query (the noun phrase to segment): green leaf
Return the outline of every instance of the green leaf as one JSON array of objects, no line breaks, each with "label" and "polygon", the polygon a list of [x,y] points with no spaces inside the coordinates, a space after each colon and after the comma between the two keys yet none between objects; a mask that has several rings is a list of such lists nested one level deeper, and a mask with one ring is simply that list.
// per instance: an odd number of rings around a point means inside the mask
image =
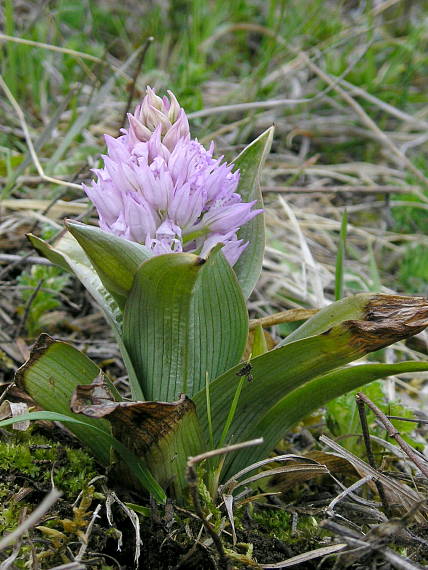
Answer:
[{"label": "green leaf", "polygon": [[394,375],[412,372],[428,371],[428,362],[416,362],[410,361],[392,364],[363,364],[339,369],[314,379],[292,391],[283,398],[245,432],[244,439],[251,439],[263,435],[264,442],[256,448],[250,448],[239,450],[231,459],[224,477],[230,477],[245,466],[251,464],[268,455],[281,437],[294,425],[311,413],[332,400],[350,391],[376,380]]},{"label": "green leaf", "polygon": [[[113,435],[149,467],[157,482],[164,488],[169,490],[169,494],[179,500],[183,499],[187,483],[185,474],[188,457],[200,454],[206,447],[199,423],[194,403],[183,394],[177,402],[131,402],[127,401],[117,402],[113,401],[111,391],[100,379],[89,386],[84,385],[77,388],[73,397],[72,410],[96,418],[105,418],[111,423]],[[129,472],[129,465],[117,463],[114,467],[114,476],[123,483],[128,481],[132,487],[134,477]]]},{"label": "green leaf", "polygon": [[[251,360],[251,371],[252,381],[246,383],[241,392],[229,433],[233,435],[235,441],[249,439],[253,424],[257,425],[268,412],[273,407],[288,394],[316,377],[327,373],[368,353],[418,333],[428,324],[428,301],[420,297],[406,297],[379,295],[371,296],[371,302],[365,304],[360,311],[361,316],[365,315],[368,320],[348,320],[316,336],[312,336],[288,344]],[[242,365],[237,365],[210,384],[212,427],[215,442],[219,441],[234,396],[242,373]],[[194,398],[204,432],[209,433],[206,421],[206,399],[205,390],[201,390]],[[255,435],[265,437],[262,432]]]},{"label": "green leaf", "polygon": [[258,324],[254,330],[253,340],[251,352],[251,356],[254,357],[267,353],[268,351],[267,343],[265,335],[264,330],[261,324]]},{"label": "green leaf", "polygon": [[366,307],[377,296],[371,293],[362,293],[342,299],[331,304],[321,310],[316,314],[305,322],[279,343],[278,347],[284,346],[292,342],[311,336],[319,334],[340,323],[346,320],[357,319],[363,319]]},{"label": "green leaf", "polygon": [[151,252],[144,246],[103,231],[97,227],[67,220],[66,226],[85,252],[105,287],[114,297],[123,310],[127,296],[130,292],[135,274],[142,263],[152,257]]},{"label": "green leaf", "polygon": [[[163,504],[166,502],[166,496],[163,490],[147,469],[137,457],[119,441],[96,426],[84,420],[59,413],[43,411],[45,412],[34,412],[17,416],[9,419],[0,421],[0,427],[5,427],[19,421],[32,420],[39,420],[58,421],[64,423],[73,424],[68,428],[75,433],[79,426],[83,428],[92,438],[96,437],[99,442],[103,438],[118,454],[122,458],[142,487],[152,494],[156,501]],[[97,424],[102,423],[98,419]]]},{"label": "green leaf", "polygon": [[140,378],[144,392],[149,400],[174,401],[181,392],[191,396],[205,386],[206,376],[211,380],[238,362],[244,350],[248,331],[248,319],[245,301],[233,270],[217,246],[206,261],[192,254],[168,254],[155,257],[145,262],[138,271],[125,308],[123,329],[124,341]]},{"label": "green leaf", "polygon": [[75,238],[68,231],[52,245],[31,234],[27,236],[33,247],[52,262],[75,275],[81,282],[97,302],[102,310],[107,321],[111,327],[120,350],[128,373],[133,398],[137,400],[143,400],[144,396],[140,386],[134,369],[122,339],[122,313],[116,301],[104,286],[88,258]]},{"label": "green leaf", "polygon": [[[67,343],[55,341],[46,334],[42,334],[33,347],[28,361],[17,371],[15,380],[18,386],[33,398],[38,405],[46,410],[73,417],[81,422],[81,418],[70,411],[70,400],[76,386],[80,384],[90,384],[101,372],[97,365],[82,353]],[[90,429],[80,424],[70,428],[76,436],[88,446],[101,464],[108,465],[110,461],[110,445],[108,437],[95,436]],[[90,426],[95,426],[109,437],[111,433],[109,424],[105,421],[95,420],[87,418],[83,422]]]},{"label": "green leaf", "polygon": [[[237,192],[241,195],[244,202],[256,200],[255,209],[263,208],[263,201],[260,186],[260,177],[262,169],[272,143],[274,127],[270,127],[242,151],[233,161],[236,167],[240,169],[240,179]],[[249,297],[260,275],[263,261],[265,242],[265,229],[264,214],[259,214],[239,230],[238,238],[250,242],[235,265],[234,269],[240,283],[245,298]]]}]

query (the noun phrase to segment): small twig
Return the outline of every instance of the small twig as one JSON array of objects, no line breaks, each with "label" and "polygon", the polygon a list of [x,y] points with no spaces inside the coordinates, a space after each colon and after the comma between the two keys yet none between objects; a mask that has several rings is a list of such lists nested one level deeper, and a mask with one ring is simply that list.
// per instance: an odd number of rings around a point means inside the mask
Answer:
[{"label": "small twig", "polygon": [[398,430],[393,425],[384,413],[364,394],[360,392],[356,396],[361,400],[373,411],[377,418],[385,428],[389,436],[394,439],[403,451],[418,468],[425,477],[428,477],[428,465],[420,457],[417,453],[401,436]]},{"label": "small twig", "polygon": [[54,265],[50,261],[44,258],[36,256],[23,256],[11,254],[0,254],[0,263],[5,262],[17,262],[31,264],[35,264],[49,266]]},{"label": "small twig", "polygon": [[[364,442],[365,444],[368,462],[373,469],[377,469],[377,467],[372,448],[364,401],[360,399],[358,394],[356,397],[356,401],[361,423]],[[374,481],[386,515],[389,517],[391,515],[390,508],[388,503],[383,485],[379,480],[375,479]]]},{"label": "small twig", "polygon": [[9,534],[3,537],[0,541],[0,552],[11,545],[17,540],[30,528],[36,524],[40,519],[53,505],[60,497],[63,494],[55,488],[53,488],[40,504],[24,522],[19,527]]},{"label": "small twig", "polygon": [[294,322],[307,319],[311,317],[319,311],[319,309],[290,309],[284,311],[256,319],[251,319],[249,323],[249,330],[255,329],[259,324],[263,327],[268,327],[287,322]]},{"label": "small twig", "polygon": [[136,65],[131,81],[131,87],[130,87],[127,101],[121,123],[121,127],[124,127],[127,119],[127,115],[130,109],[135,93],[136,83],[142,67],[147,51],[154,39],[154,36],[149,36],[146,40],[141,51],[138,59]]}]

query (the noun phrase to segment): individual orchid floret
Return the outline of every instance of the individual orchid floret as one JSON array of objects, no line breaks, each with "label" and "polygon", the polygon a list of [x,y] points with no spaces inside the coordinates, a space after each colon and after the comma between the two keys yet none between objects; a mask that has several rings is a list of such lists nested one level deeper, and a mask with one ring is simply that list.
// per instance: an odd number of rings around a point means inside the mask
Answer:
[{"label": "individual orchid floret", "polygon": [[262,211],[253,209],[255,202],[245,203],[237,192],[239,171],[233,172],[233,165],[223,161],[223,157],[213,158],[213,143],[207,151],[198,141],[190,138],[187,119],[173,94],[169,92],[169,99],[158,97],[152,89],[147,88],[147,94],[134,115],[130,117],[130,128],[117,138],[106,136],[108,153],[104,158],[104,167],[94,171],[98,179],[84,189],[98,211],[101,229],[126,239],[144,244],[155,255],[167,253],[191,252],[205,257],[215,245],[222,243],[224,254],[232,266],[249,244],[238,238],[237,233],[241,227]]}]

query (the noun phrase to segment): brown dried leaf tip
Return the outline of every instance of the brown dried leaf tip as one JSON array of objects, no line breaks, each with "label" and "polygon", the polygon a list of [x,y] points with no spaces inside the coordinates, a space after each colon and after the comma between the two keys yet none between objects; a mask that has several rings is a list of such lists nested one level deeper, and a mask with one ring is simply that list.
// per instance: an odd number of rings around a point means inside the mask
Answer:
[{"label": "brown dried leaf tip", "polygon": [[94,418],[101,418],[106,417],[111,422],[114,436],[140,456],[149,452],[152,446],[176,431],[184,417],[188,415],[196,415],[194,403],[183,394],[177,402],[155,402],[151,401],[137,402],[124,401],[120,402],[114,401],[113,397],[108,388],[103,381],[103,377],[101,373],[91,385],[79,385],[73,393],[70,406],[72,411]]},{"label": "brown dried leaf tip", "polygon": [[393,343],[420,333],[428,326],[428,299],[421,297],[416,297],[378,294],[373,296],[366,305],[364,312],[364,320],[353,320],[345,321],[344,325],[348,328],[353,337],[351,341],[357,343],[363,350],[368,352],[380,349]]}]

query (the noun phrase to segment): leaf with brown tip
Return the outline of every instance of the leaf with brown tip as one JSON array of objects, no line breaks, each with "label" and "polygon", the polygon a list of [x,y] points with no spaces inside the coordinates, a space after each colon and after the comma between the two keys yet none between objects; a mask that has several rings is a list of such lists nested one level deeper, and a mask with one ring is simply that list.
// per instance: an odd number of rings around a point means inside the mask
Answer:
[{"label": "leaf with brown tip", "polygon": [[[81,413],[92,418],[104,418],[111,423],[113,435],[148,466],[154,477],[163,488],[168,488],[171,494],[179,498],[183,496],[183,491],[186,485],[185,476],[185,467],[188,456],[197,455],[204,449],[203,441],[194,403],[183,394],[177,402],[114,402],[108,387],[98,378],[93,384],[78,386],[72,398],[71,408],[76,413]],[[114,469],[121,480],[127,479],[132,485],[132,476],[125,464],[117,464]]]}]

